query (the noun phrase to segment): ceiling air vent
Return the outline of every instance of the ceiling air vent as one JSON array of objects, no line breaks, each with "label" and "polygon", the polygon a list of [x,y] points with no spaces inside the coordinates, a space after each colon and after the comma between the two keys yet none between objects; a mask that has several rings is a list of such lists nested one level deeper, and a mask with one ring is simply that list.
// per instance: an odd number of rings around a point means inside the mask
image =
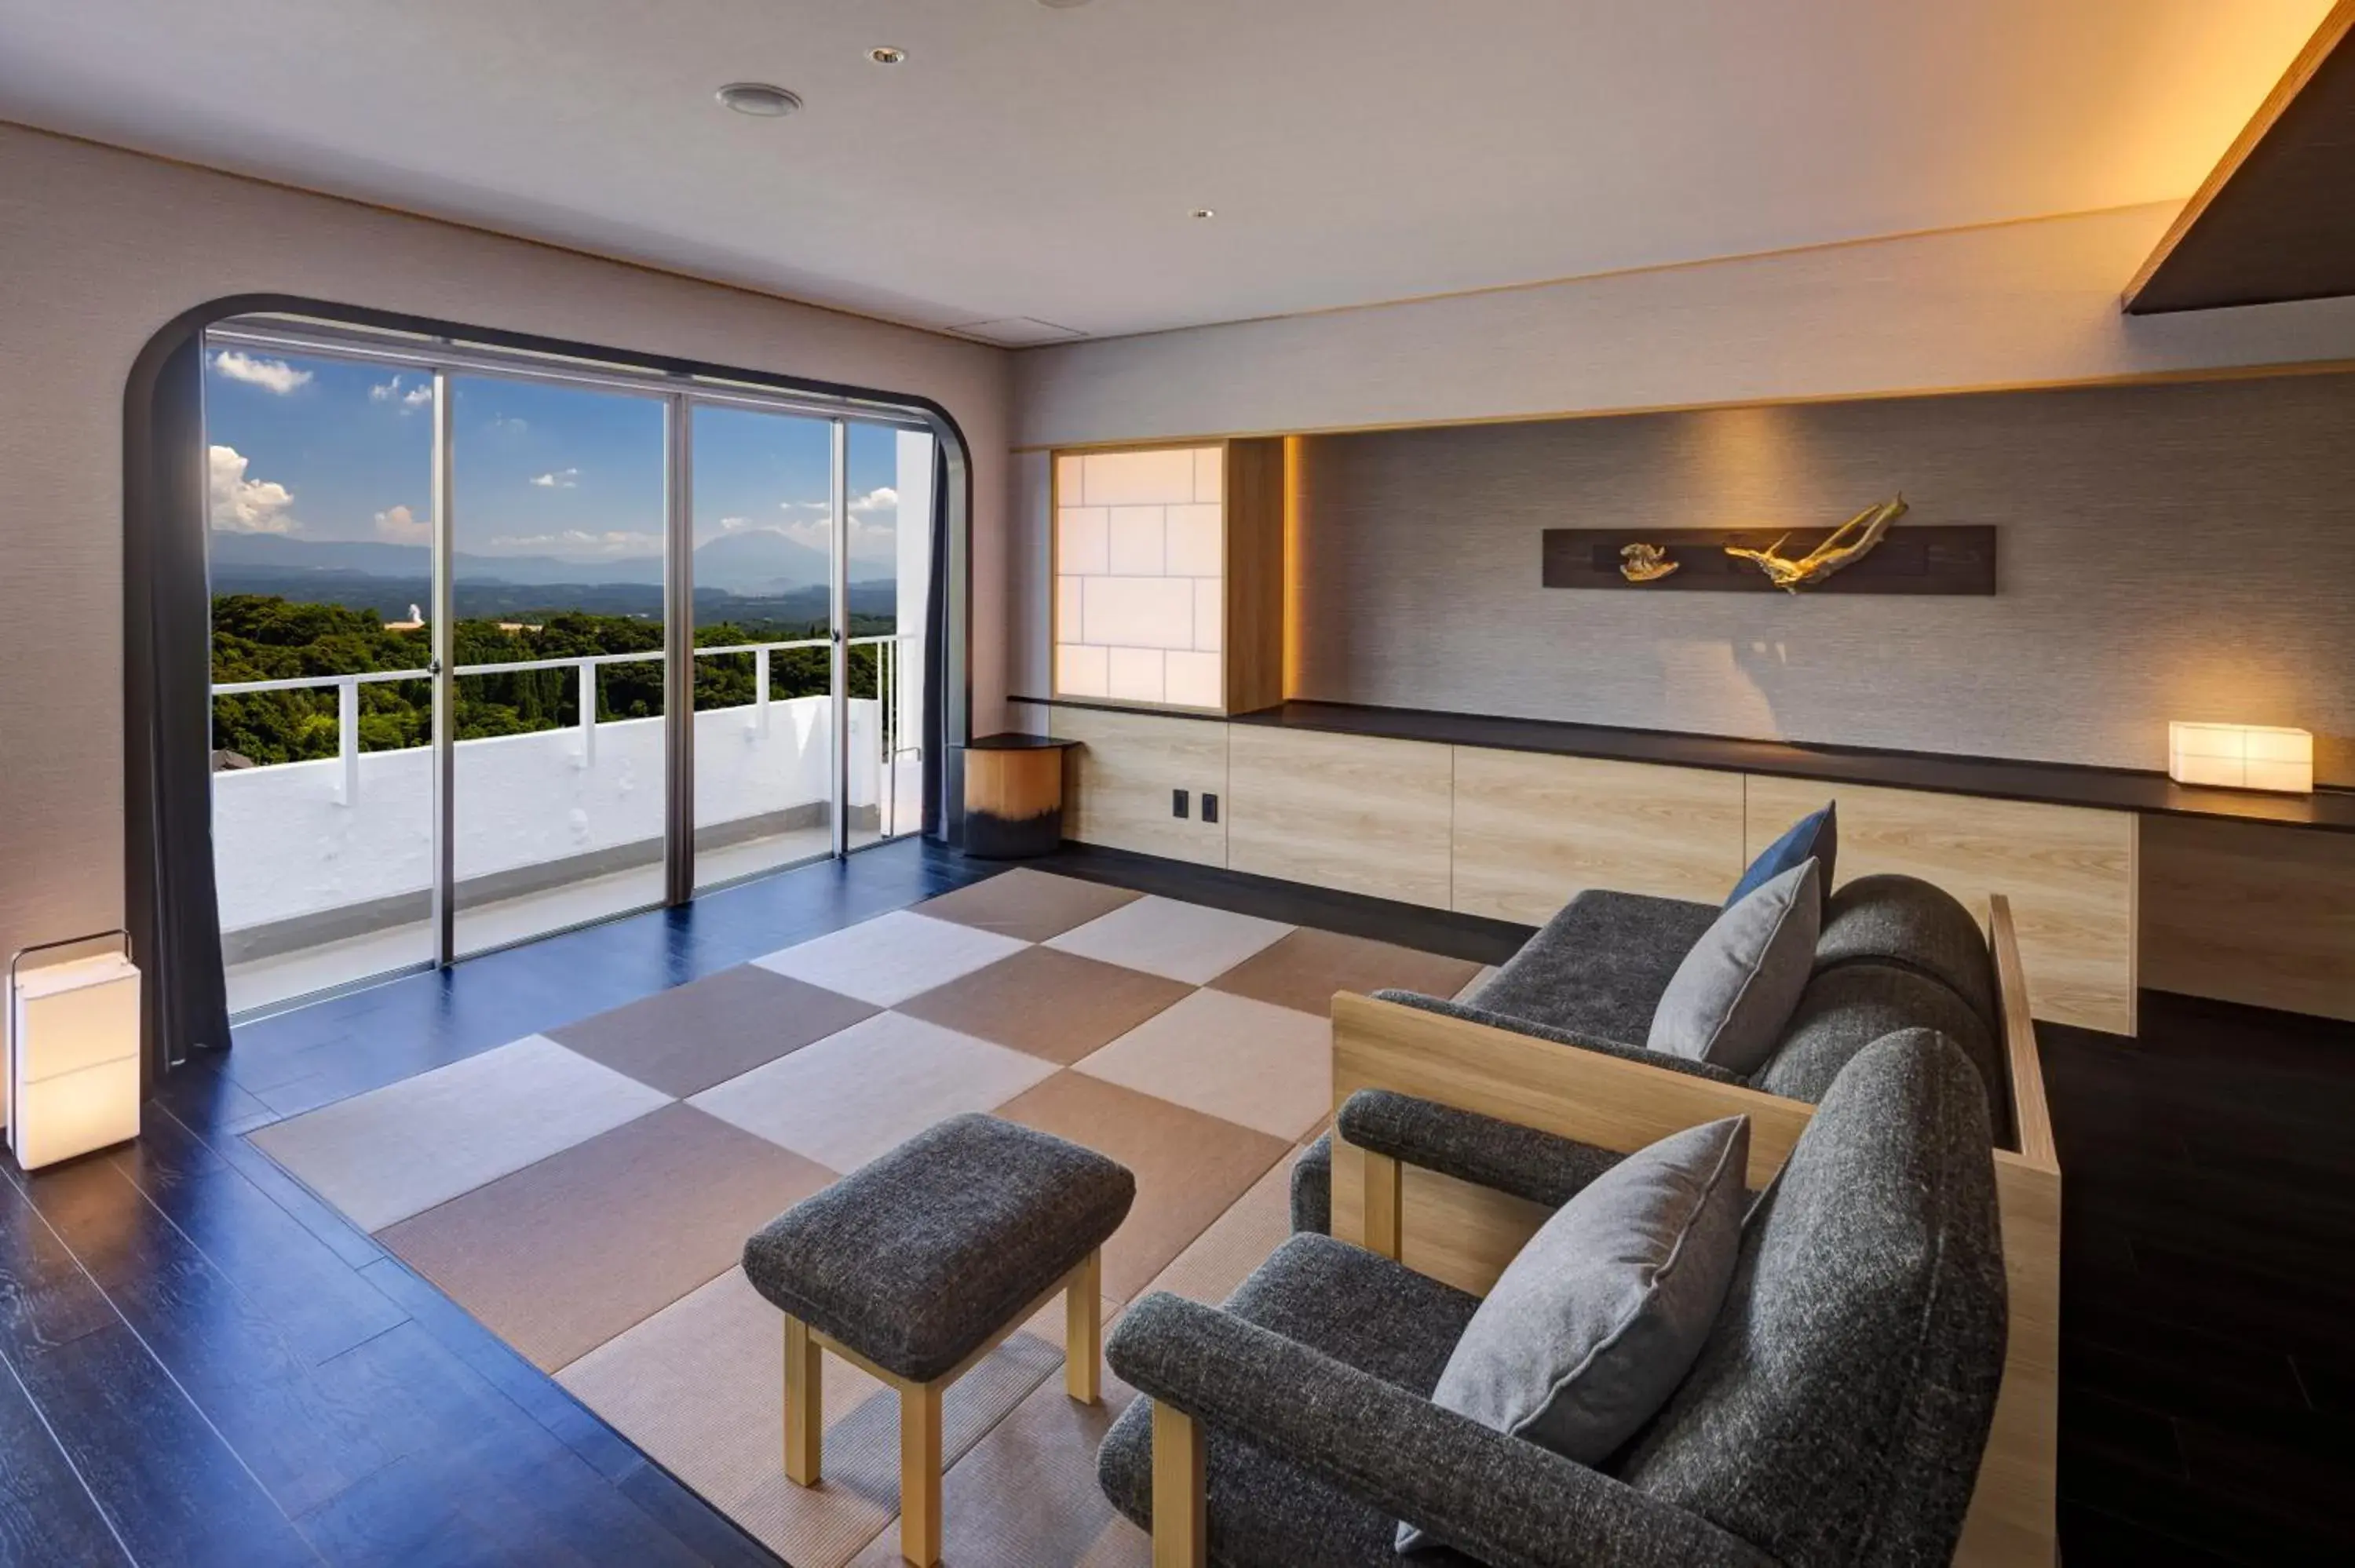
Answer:
[{"label": "ceiling air vent", "polygon": [[954,334],[1000,346],[1030,346],[1071,341],[1085,337],[1086,333],[1028,317],[1008,317],[954,326],[946,329]]}]

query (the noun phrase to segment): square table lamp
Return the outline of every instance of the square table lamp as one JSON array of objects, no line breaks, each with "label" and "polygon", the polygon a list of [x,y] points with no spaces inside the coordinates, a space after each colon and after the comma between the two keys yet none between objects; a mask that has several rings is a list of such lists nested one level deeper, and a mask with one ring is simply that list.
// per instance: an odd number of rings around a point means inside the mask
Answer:
[{"label": "square table lamp", "polygon": [[0,1075],[0,1112],[19,1166],[29,1171],[138,1137],[140,1127],[140,972],[125,952],[31,967],[10,966],[5,1073]]},{"label": "square table lamp", "polygon": [[2313,789],[2313,736],[2305,729],[2176,721],[2169,724],[2169,776],[2179,783],[2304,793]]}]

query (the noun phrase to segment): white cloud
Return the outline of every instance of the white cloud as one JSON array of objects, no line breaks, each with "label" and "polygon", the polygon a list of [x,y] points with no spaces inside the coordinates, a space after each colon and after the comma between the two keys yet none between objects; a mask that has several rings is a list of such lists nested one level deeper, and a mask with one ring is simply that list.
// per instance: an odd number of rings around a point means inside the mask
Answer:
[{"label": "white cloud", "polygon": [[569,556],[623,556],[660,554],[663,537],[657,533],[624,531],[593,532],[571,528],[552,533],[530,535],[500,535],[488,540],[482,548],[488,554],[519,554],[554,550]]},{"label": "white cloud", "polygon": [[397,374],[387,382],[371,386],[368,396],[372,401],[382,403],[398,400],[404,412],[430,405],[434,397],[431,378],[422,378],[416,384],[403,389],[403,376]]},{"label": "white cloud", "polygon": [[569,489],[577,487],[580,471],[576,468],[568,468],[534,476],[529,482],[535,487]]},{"label": "white cloud", "polygon": [[[891,522],[874,522],[855,514],[847,519],[847,554],[854,557],[872,558],[892,555],[896,547],[896,533]],[[773,531],[797,543],[822,552],[830,549],[830,524],[826,518],[786,523]]]},{"label": "white cloud", "polygon": [[387,542],[404,545],[430,544],[432,533],[431,519],[418,519],[408,505],[400,504],[374,514],[375,532],[379,538]]},{"label": "white cloud", "polygon": [[217,372],[230,379],[261,387],[276,395],[287,395],[313,380],[313,372],[294,368],[284,361],[252,357],[240,351],[231,349],[216,353],[212,364]]},{"label": "white cloud", "polygon": [[231,447],[212,444],[208,449],[209,524],[216,529],[240,533],[284,534],[299,530],[300,524],[291,513],[293,496],[282,483],[246,478],[249,460]]},{"label": "white cloud", "polygon": [[751,519],[742,516],[732,515],[720,518],[720,526],[723,532],[732,533],[740,531],[749,526]]},{"label": "white cloud", "polygon": [[889,511],[896,514],[899,500],[895,488],[883,486],[848,501],[848,510],[854,516]]}]

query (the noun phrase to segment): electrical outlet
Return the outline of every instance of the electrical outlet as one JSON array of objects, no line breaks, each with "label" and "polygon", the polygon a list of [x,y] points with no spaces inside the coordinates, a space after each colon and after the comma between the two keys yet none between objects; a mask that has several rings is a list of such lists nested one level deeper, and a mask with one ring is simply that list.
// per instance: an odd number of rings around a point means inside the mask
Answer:
[{"label": "electrical outlet", "polygon": [[1205,823],[1216,823],[1219,820],[1219,799],[1216,793],[1205,793],[1201,799],[1201,821]]},{"label": "electrical outlet", "polygon": [[1188,790],[1181,789],[1172,790],[1172,813],[1174,818],[1186,819],[1189,812],[1189,799]]}]

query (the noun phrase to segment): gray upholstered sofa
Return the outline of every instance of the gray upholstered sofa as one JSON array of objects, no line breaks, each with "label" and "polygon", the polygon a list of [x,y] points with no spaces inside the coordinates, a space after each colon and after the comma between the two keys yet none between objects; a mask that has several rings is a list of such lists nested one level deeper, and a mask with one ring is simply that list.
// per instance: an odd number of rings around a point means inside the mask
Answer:
[{"label": "gray upholstered sofa", "polygon": [[[1736,1564],[1753,1568],[1939,1563],[1951,1559],[1969,1505],[2005,1362],[2006,1287],[1986,1097],[1978,1071],[1954,1044],[1917,1029],[1868,1044],[1837,1074],[1745,1224],[1735,1279],[1699,1362],[1657,1416],[1608,1461],[1593,1469],[1433,1405],[1428,1398],[1477,1298],[1378,1255],[1316,1234],[1295,1235],[1220,1309],[1156,1293],[1129,1309],[1107,1348],[1114,1370],[1145,1393],[1113,1427],[1098,1456],[1101,1484],[1120,1510],[1157,1533],[1156,1560],[1279,1568],[1423,1563],[1511,1568]],[[1513,1188],[1563,1199],[1614,1161],[1610,1151],[1394,1095],[1354,1097],[1343,1111],[1344,1136],[1476,1180],[1481,1161]],[[1401,1519],[1444,1544],[1401,1559],[1391,1543]]]},{"label": "gray upholstered sofa", "polygon": [[[1642,1046],[1661,996],[1680,962],[1721,913],[1714,905],[1600,890],[1579,894],[1486,983],[1458,1001],[1393,991],[1376,993],[1380,1000],[1809,1103],[1819,1101],[1844,1065],[1874,1041],[1907,1027],[1934,1029],[1956,1044],[1981,1075],[1993,1139],[2000,1146],[2011,1145],[2010,1088],[1997,980],[1988,938],[1961,902],[1935,885],[1913,877],[1884,874],[1852,879],[1827,898],[1812,976],[1778,1047],[1763,1068],[1746,1079],[1710,1064],[1647,1052]],[[1330,1138],[1312,1148],[1294,1169],[1295,1228],[1329,1231]]]}]

